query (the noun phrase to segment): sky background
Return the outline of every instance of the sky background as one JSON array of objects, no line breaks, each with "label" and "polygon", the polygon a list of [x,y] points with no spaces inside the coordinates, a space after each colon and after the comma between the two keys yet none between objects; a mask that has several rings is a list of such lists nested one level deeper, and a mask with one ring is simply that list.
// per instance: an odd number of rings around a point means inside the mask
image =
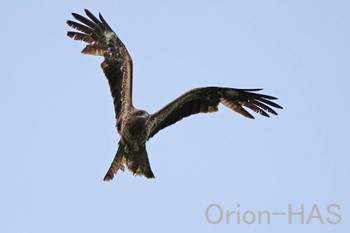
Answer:
[{"label": "sky background", "polygon": [[[282,1],[238,1],[234,0],[218,1],[155,1],[20,1],[0,1],[1,50],[0,91],[0,232],[131,232],[282,232],[344,232],[350,228],[349,178],[350,174],[350,104],[349,83],[350,71],[350,1],[329,1],[304,0]],[[85,44],[68,38],[66,20],[71,18],[70,12],[83,13],[84,7],[96,14],[100,12],[129,49],[134,63],[134,105],[153,113],[178,96],[191,88],[203,86],[224,86],[240,88],[264,88],[263,93],[276,96],[284,109],[269,119],[255,114],[257,120],[249,120],[220,105],[219,113],[192,116],[157,134],[147,145],[151,165],[156,178],[148,180],[142,177],[135,177],[129,172],[119,173],[114,181],[106,184],[102,180],[115,154],[119,137],[116,133],[114,111],[107,83],[99,66],[103,58],[80,54]],[[297,215],[292,216],[292,224],[288,224],[288,216],[271,216],[270,225],[263,219],[260,225],[257,220],[248,225],[244,220],[252,221],[252,216],[260,211],[277,212],[299,211],[304,206],[304,225]],[[306,224],[311,212],[324,220],[323,225],[317,217]],[[339,218],[327,210],[327,206],[341,217],[340,223],[334,224]],[[240,213],[231,215],[227,224],[226,211]]]}]

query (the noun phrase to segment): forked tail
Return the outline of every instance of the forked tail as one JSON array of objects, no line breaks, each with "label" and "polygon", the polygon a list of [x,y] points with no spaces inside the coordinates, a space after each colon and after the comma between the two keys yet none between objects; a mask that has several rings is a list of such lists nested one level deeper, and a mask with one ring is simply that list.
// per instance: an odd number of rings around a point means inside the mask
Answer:
[{"label": "forked tail", "polygon": [[[135,175],[144,176],[147,178],[155,178],[155,177],[151,169],[147,153],[145,146],[144,146],[137,151],[130,151],[121,139],[116,155],[109,169],[104,178],[104,181],[111,181],[119,169],[123,171],[125,170],[125,164],[129,171]],[[124,151],[127,150],[127,153]]]}]

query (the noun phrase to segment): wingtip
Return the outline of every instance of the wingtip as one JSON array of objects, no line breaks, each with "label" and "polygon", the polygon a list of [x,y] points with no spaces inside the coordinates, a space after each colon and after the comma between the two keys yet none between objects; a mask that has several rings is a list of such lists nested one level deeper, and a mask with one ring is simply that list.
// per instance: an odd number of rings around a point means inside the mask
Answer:
[{"label": "wingtip", "polygon": [[101,13],[100,11],[98,15],[99,15],[99,18],[102,22],[105,21]]},{"label": "wingtip", "polygon": [[88,9],[84,8],[84,12],[87,14],[91,14],[91,13]]},{"label": "wingtip", "polygon": [[76,18],[80,16],[80,15],[74,12],[72,12],[71,15],[76,19],[78,19]]},{"label": "wingtip", "polygon": [[67,36],[73,39],[74,39],[75,35],[75,32],[71,31],[67,31]]},{"label": "wingtip", "polygon": [[243,89],[244,91],[253,92],[261,91],[264,89],[262,88],[252,88],[250,89]]},{"label": "wingtip", "polygon": [[[277,104],[276,103],[274,107],[279,109],[283,109],[283,107]],[[277,98],[276,97],[276,99],[277,99]],[[276,113],[276,115],[277,115],[277,114]]]}]

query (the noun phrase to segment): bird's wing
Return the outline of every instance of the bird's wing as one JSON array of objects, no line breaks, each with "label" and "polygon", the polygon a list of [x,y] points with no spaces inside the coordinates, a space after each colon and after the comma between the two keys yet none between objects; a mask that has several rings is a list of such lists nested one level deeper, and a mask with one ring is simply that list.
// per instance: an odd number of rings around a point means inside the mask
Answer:
[{"label": "bird's wing", "polygon": [[269,117],[268,113],[278,115],[271,107],[283,109],[282,107],[270,100],[278,99],[272,96],[255,93],[253,92],[263,90],[261,89],[240,89],[216,87],[206,87],[204,88],[199,88],[191,90],[174,100],[157,112],[151,115],[147,123],[148,139],[154,136],[158,132],[164,128],[173,124],[188,116],[199,113],[217,112],[219,103],[220,103],[246,117],[254,119],[254,117],[243,107],[246,107],[266,117]]},{"label": "bird's wing", "polygon": [[126,48],[122,42],[100,14],[99,15],[99,19],[94,16],[91,12],[85,9],[85,13],[89,17],[87,18],[75,13],[72,13],[73,17],[79,22],[68,20],[67,24],[71,27],[79,31],[80,32],[68,31],[67,36],[75,40],[80,40],[89,44],[82,50],[82,53],[100,56],[104,56],[105,60],[100,64],[109,83],[111,94],[114,100],[114,105],[117,120],[128,108],[132,107],[132,60]]}]

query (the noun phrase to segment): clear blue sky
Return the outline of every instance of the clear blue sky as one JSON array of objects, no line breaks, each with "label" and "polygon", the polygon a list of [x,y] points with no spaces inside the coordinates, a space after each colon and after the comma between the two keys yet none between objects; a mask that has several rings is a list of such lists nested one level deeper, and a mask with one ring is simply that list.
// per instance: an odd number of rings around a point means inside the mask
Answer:
[{"label": "clear blue sky", "polygon": [[[72,4],[59,1],[16,1],[0,2],[1,47],[0,104],[0,232],[122,232],[282,232],[338,232],[344,232],[350,228],[349,178],[350,174],[350,103],[349,84],[350,70],[350,1],[239,1],[233,0],[217,1],[76,1]],[[147,144],[155,180],[132,176],[129,172],[119,173],[113,182],[105,183],[102,179],[114,156],[119,138],[116,132],[113,106],[107,83],[99,66],[103,58],[80,54],[85,43],[73,41],[66,36],[66,19],[72,19],[70,12],[82,13],[85,7],[95,13],[102,12],[105,18],[127,47],[134,60],[134,102],[136,107],[154,112],[182,93],[194,87],[215,85],[242,88],[264,88],[264,93],[277,96],[284,109],[269,119],[256,115],[256,120],[246,119],[221,106],[219,113],[193,116],[161,132]],[[291,215],[292,224],[288,223],[288,211],[298,212],[304,206],[304,224],[300,223],[300,215]],[[263,219],[258,223],[259,210],[271,214],[270,225]],[[277,212],[286,212],[285,216],[272,215]],[[226,220],[227,211],[231,213],[228,224]],[[310,213],[315,217],[307,224]]]}]

